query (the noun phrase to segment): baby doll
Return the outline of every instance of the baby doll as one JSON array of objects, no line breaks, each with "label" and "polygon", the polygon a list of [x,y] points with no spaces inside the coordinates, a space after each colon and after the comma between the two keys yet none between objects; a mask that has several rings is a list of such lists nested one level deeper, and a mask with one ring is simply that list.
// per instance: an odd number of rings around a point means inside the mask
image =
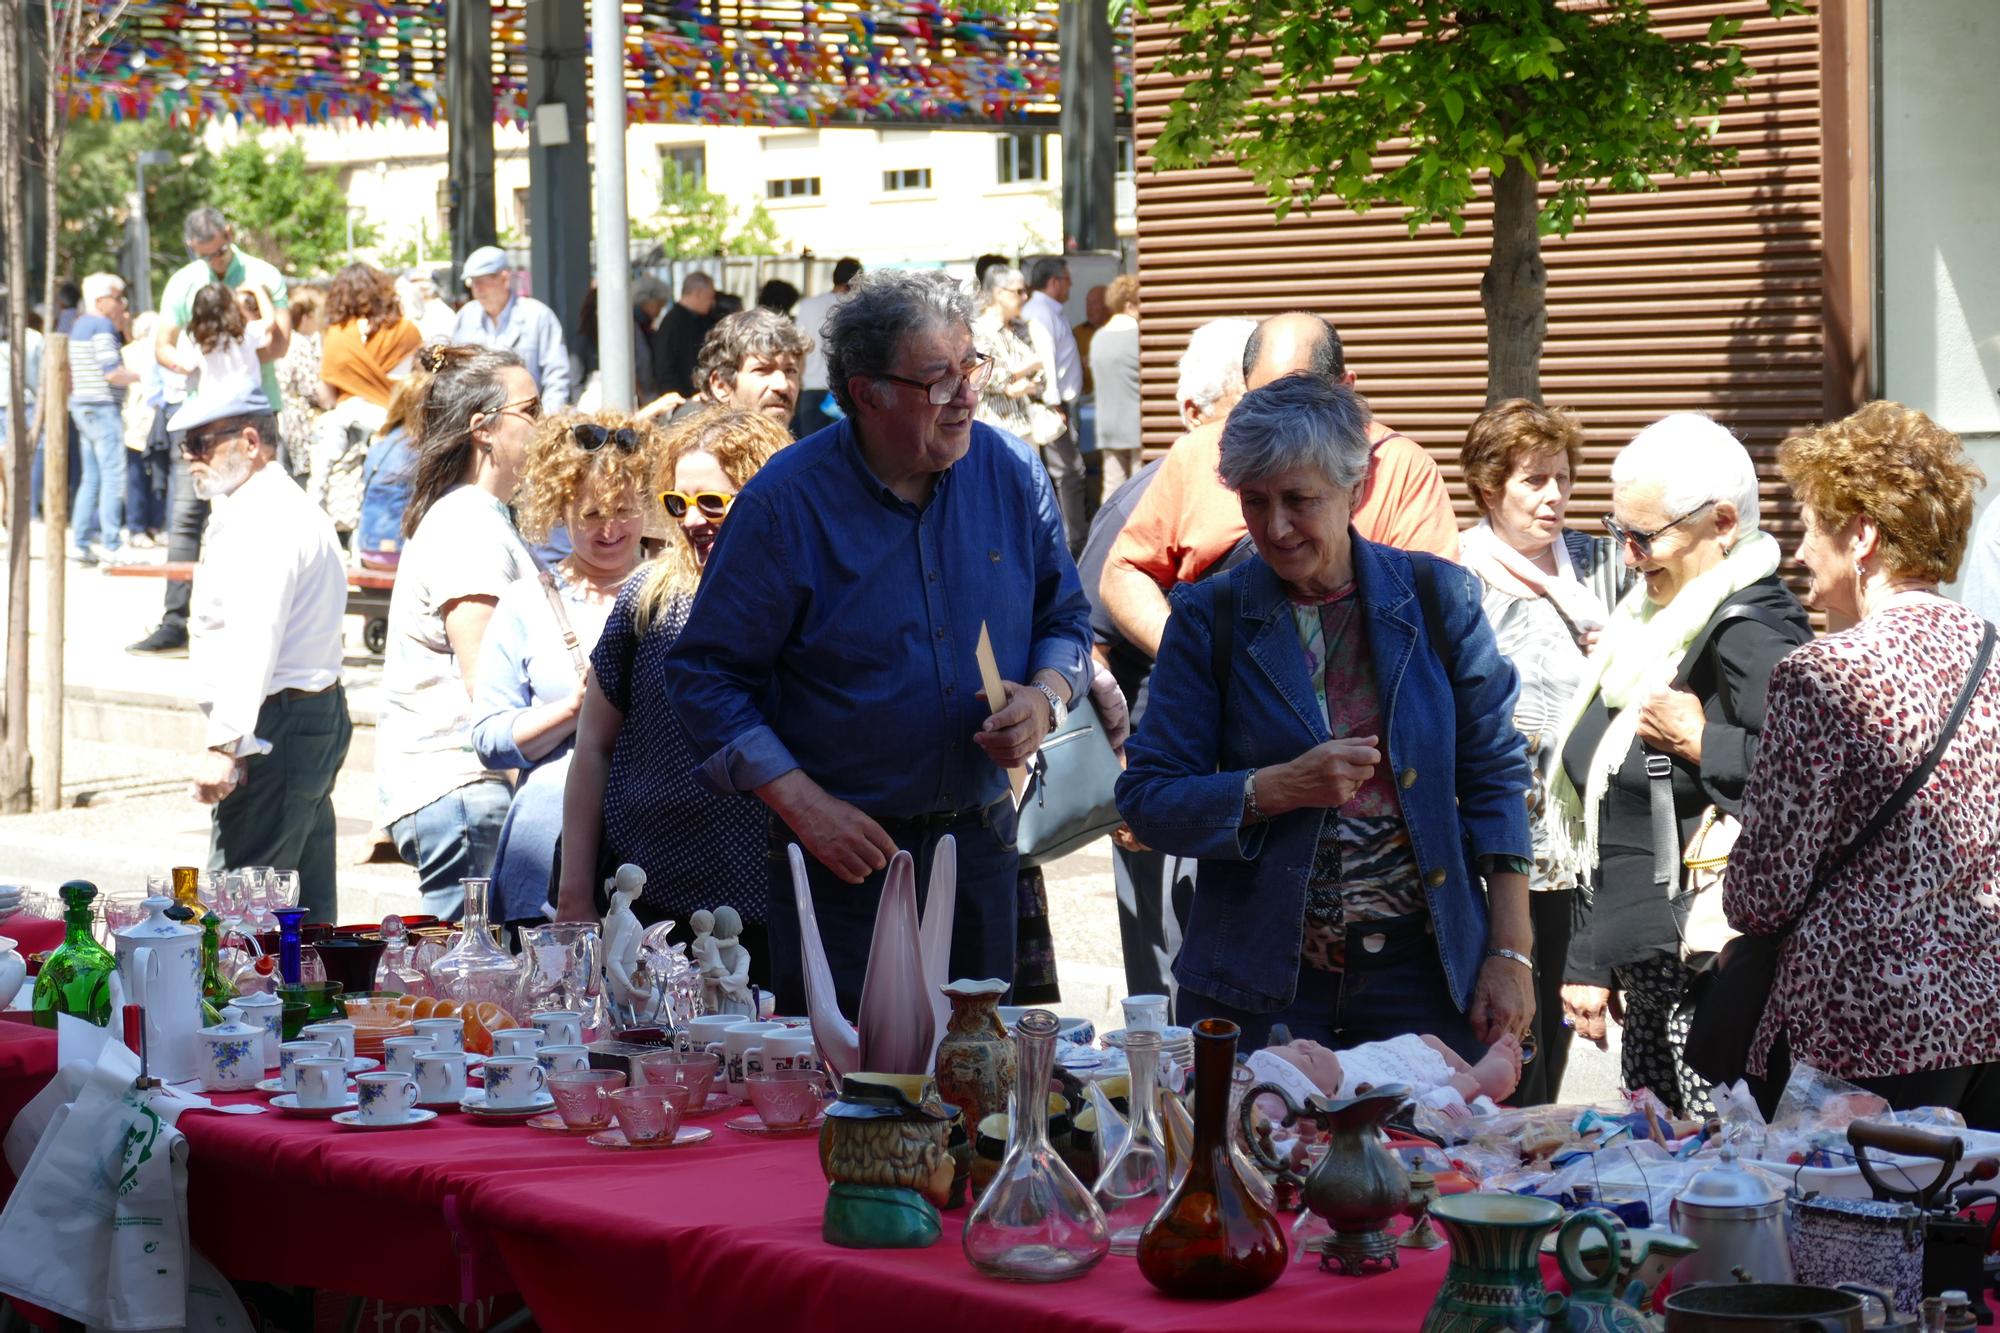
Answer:
[{"label": "baby doll", "polygon": [[1274,1082],[1301,1103],[1315,1093],[1336,1101],[1351,1098],[1371,1088],[1400,1082],[1411,1087],[1415,1103],[1453,1117],[1494,1114],[1498,1109],[1495,1103],[1511,1094],[1520,1081],[1522,1053],[1518,1039],[1510,1035],[1493,1044],[1480,1062],[1470,1064],[1436,1037],[1410,1034],[1337,1052],[1313,1041],[1301,1040],[1256,1051],[1245,1062],[1260,1082]]}]

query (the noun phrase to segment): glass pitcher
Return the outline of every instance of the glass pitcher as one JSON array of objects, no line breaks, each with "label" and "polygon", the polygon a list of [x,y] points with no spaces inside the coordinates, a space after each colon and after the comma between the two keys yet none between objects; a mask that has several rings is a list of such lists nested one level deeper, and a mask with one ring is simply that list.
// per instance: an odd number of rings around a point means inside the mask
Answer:
[{"label": "glass pitcher", "polygon": [[[515,1002],[519,968],[516,960],[496,942],[489,927],[488,907],[490,879],[470,878],[461,881],[465,895],[461,932],[452,946],[429,967],[435,995],[469,1004],[491,1002],[501,1011],[508,1011]],[[525,1021],[527,1014],[517,1014],[516,1018]]]},{"label": "glass pitcher", "polygon": [[525,1023],[535,1012],[568,1011],[583,1015],[585,1040],[604,1034],[607,1025],[600,974],[602,955],[599,927],[596,923],[571,921],[520,927],[521,952],[524,963],[512,998],[512,1011],[518,1020]]}]

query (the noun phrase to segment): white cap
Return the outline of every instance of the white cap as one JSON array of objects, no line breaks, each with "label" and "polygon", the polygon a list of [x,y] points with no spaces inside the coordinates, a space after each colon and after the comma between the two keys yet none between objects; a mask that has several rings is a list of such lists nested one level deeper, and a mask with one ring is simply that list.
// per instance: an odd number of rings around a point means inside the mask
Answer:
[{"label": "white cap", "polygon": [[494,246],[484,246],[476,249],[467,256],[461,275],[464,280],[507,272],[511,266],[504,251]]},{"label": "white cap", "polygon": [[168,431],[183,432],[221,420],[235,417],[270,415],[272,409],[260,385],[256,381],[218,384],[218,392],[210,393],[205,376],[203,386],[172,414],[167,423]]}]

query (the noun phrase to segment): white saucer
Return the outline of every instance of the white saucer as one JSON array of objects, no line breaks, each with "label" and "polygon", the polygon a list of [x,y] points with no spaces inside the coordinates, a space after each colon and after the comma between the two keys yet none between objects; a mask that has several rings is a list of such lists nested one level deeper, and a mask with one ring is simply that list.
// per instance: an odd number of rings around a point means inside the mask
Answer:
[{"label": "white saucer", "polygon": [[553,1110],[556,1102],[552,1096],[545,1095],[537,1101],[517,1108],[487,1108],[484,1089],[469,1090],[459,1103],[465,1112],[479,1118],[500,1121],[522,1121]]},{"label": "white saucer", "polygon": [[351,1098],[341,1105],[324,1107],[308,1107],[300,1105],[295,1094],[281,1094],[272,1098],[269,1104],[274,1109],[288,1115],[304,1118],[332,1119],[336,1115],[357,1109],[358,1101]]},{"label": "white saucer", "polygon": [[381,1067],[381,1062],[376,1059],[365,1057],[356,1057],[346,1060],[346,1071],[349,1076],[372,1071]]},{"label": "white saucer", "polygon": [[[260,1081],[254,1085],[257,1091],[272,1094],[279,1094],[292,1095],[287,1093],[281,1078],[275,1077]],[[356,1086],[350,1078],[346,1089],[349,1093],[356,1091]]]},{"label": "white saucer", "polygon": [[357,1111],[342,1112],[331,1117],[334,1123],[362,1130],[392,1130],[409,1128],[428,1123],[437,1118],[438,1113],[433,1110],[417,1108],[408,1111],[404,1120],[400,1122],[385,1124],[374,1123],[363,1120]]},{"label": "white saucer", "polygon": [[418,1108],[442,1113],[459,1111],[464,1109],[461,1100],[455,1098],[441,1101],[421,1101],[416,1104]]}]

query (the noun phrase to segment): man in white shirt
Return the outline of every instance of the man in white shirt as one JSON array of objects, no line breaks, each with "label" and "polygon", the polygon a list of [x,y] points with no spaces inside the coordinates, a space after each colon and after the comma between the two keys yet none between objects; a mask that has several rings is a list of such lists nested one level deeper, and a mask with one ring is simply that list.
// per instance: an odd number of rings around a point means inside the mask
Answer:
[{"label": "man in white shirt", "polygon": [[861,263],[851,256],[837,261],[832,272],[832,286],[830,290],[805,297],[797,304],[794,320],[800,330],[812,343],[803,368],[798,410],[792,424],[795,438],[801,439],[833,423],[838,417],[827,412],[824,406],[829,396],[827,364],[821,342],[821,329],[834,306],[846,297],[853,281],[863,270]]},{"label": "man in white shirt", "polygon": [[1076,411],[1082,388],[1082,361],[1076,339],[1062,308],[1070,293],[1071,279],[1064,259],[1046,256],[1030,261],[1026,275],[1032,293],[1021,313],[1047,333],[1056,353],[1053,373],[1046,377],[1044,401],[1064,415],[1069,425],[1063,435],[1042,447],[1043,460],[1054,486],[1072,555],[1080,551],[1086,531],[1085,514],[1085,466],[1078,441]]},{"label": "man in white shirt", "polygon": [[333,788],[353,730],[341,684],[346,578],[332,521],[275,462],[276,423],[258,395],[245,392],[226,401],[197,394],[182,421],[185,431],[179,446],[197,494],[212,505],[200,563],[195,570],[190,620],[191,658],[198,702],[207,719],[207,746],[196,764],[192,795],[212,809],[211,870],[255,864],[299,871],[302,904],[315,922],[337,922]]}]

